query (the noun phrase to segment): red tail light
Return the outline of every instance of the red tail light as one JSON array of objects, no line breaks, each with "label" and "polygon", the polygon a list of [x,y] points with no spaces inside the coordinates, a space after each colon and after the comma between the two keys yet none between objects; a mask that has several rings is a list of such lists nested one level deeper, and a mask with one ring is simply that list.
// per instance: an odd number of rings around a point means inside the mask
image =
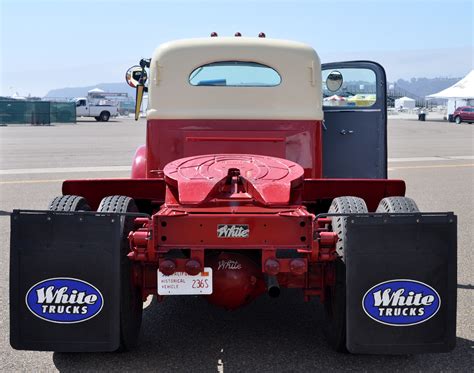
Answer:
[{"label": "red tail light", "polygon": [[194,259],[191,259],[186,262],[185,267],[186,273],[187,273],[192,276],[194,276],[200,273],[203,269],[199,261],[198,261]]},{"label": "red tail light", "polygon": [[290,270],[293,274],[300,275],[306,272],[306,265],[304,260],[302,259],[293,259],[290,263]]},{"label": "red tail light", "polygon": [[174,274],[176,270],[176,265],[174,261],[167,259],[164,260],[159,263],[159,268],[160,272],[167,276]]},{"label": "red tail light", "polygon": [[280,265],[277,259],[268,259],[265,263],[264,269],[265,267],[265,272],[270,275],[276,275],[279,273],[280,269]]}]

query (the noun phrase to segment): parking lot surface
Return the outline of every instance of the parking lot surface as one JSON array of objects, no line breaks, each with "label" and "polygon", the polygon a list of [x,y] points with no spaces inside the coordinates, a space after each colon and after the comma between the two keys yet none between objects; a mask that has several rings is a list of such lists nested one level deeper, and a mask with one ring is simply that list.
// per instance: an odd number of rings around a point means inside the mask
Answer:
[{"label": "parking lot surface", "polygon": [[474,330],[473,326],[474,284],[472,251],[474,242],[474,126],[395,119],[389,120],[389,178],[405,179],[407,186],[407,196],[414,198],[422,211],[454,211],[458,216],[458,291],[457,348],[451,353],[408,356],[358,356],[335,353],[327,346],[321,331],[323,312],[317,300],[305,304],[298,291],[285,291],[279,298],[273,299],[263,296],[245,308],[230,312],[212,307],[204,299],[189,297],[169,297],[162,303],[151,302],[145,309],[140,344],[136,350],[128,353],[108,353],[76,354],[16,351],[9,346],[8,278],[9,266],[9,214],[14,208],[45,209],[52,198],[61,193],[61,182],[65,179],[117,177],[128,177],[134,150],[145,141],[145,120],[135,122],[129,119],[119,119],[105,123],[82,121],[74,125],[60,125],[48,127],[13,126],[0,128],[0,255],[0,371],[138,370],[168,372],[258,371],[263,372],[336,371],[472,371]]}]

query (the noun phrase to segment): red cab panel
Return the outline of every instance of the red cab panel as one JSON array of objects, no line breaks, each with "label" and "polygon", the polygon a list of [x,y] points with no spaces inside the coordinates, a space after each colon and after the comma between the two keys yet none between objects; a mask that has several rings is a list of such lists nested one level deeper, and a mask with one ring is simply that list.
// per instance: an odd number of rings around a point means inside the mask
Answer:
[{"label": "red cab panel", "polygon": [[151,178],[160,177],[166,164],[181,158],[209,154],[253,154],[278,157],[295,162],[304,168],[304,176],[311,178],[320,178],[322,174],[321,166],[322,162],[321,157],[322,152],[321,139],[321,121],[307,120],[212,120],[180,119],[176,120],[154,119],[147,122],[147,177]]}]

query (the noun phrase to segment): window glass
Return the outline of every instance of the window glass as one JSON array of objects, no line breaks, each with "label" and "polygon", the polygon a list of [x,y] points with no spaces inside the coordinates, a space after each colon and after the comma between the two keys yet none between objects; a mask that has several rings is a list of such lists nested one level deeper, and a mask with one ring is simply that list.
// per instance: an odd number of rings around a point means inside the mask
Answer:
[{"label": "window glass", "polygon": [[375,104],[376,98],[376,77],[375,72],[369,69],[353,68],[338,68],[336,74],[339,73],[342,75],[342,85],[336,90],[331,91],[327,86],[326,83],[328,77],[332,72],[334,76],[335,70],[322,70],[323,96],[323,106],[352,107],[369,107]]},{"label": "window glass", "polygon": [[189,79],[190,84],[194,86],[220,86],[243,87],[272,87],[281,84],[281,78],[277,71],[270,67],[265,65],[253,62],[237,61],[222,61],[201,66],[196,69],[190,74]]}]

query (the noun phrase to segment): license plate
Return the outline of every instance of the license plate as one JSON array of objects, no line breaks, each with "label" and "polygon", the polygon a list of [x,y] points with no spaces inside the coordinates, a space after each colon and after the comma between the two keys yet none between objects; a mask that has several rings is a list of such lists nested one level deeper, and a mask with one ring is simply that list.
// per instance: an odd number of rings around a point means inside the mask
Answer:
[{"label": "license plate", "polygon": [[176,272],[172,275],[168,276],[162,274],[158,269],[157,273],[158,279],[157,286],[159,295],[199,295],[212,294],[212,267],[205,267],[203,271],[199,274],[194,276],[189,275],[185,272]]}]

